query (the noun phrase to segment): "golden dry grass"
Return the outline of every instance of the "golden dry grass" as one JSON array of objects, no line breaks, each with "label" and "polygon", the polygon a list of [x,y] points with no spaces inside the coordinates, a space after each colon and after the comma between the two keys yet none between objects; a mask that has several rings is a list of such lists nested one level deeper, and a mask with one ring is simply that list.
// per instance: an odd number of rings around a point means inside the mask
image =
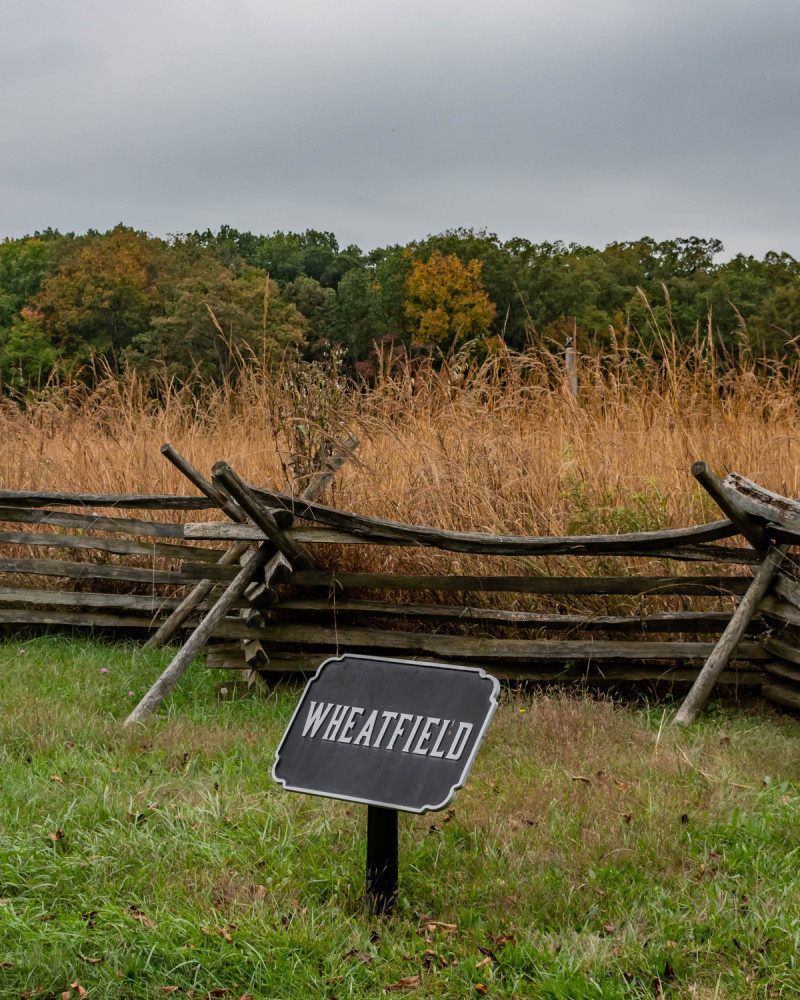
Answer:
[{"label": "golden dry grass", "polygon": [[703,352],[687,347],[662,361],[630,352],[614,359],[582,357],[579,405],[565,392],[558,356],[542,348],[524,355],[495,356],[479,366],[457,357],[435,372],[386,367],[370,390],[346,383],[338,373],[290,366],[276,376],[245,371],[234,388],[164,389],[156,400],[137,376],[99,378],[92,390],[78,385],[56,388],[24,401],[5,400],[0,411],[0,474],[4,488],[105,492],[192,492],[192,488],[159,454],[159,445],[168,440],[205,473],[222,457],[254,483],[281,487],[285,478],[282,465],[320,441],[323,434],[353,430],[362,438],[357,459],[338,474],[336,503],[363,512],[449,527],[547,533],[564,532],[590,508],[613,527],[621,506],[678,527],[712,514],[688,469],[700,457],[720,473],[732,468],[784,493],[799,494],[798,375],[790,370],[742,362],[723,371]]},{"label": "golden dry grass", "polygon": [[[157,396],[134,374],[96,378],[93,386],[60,386],[21,401],[5,400],[0,411],[0,478],[5,488],[100,492],[194,492],[193,488],[158,452],[167,440],[207,475],[214,462],[224,458],[248,480],[265,486],[303,488],[314,451],[323,440],[354,431],[362,440],[355,459],[341,470],[327,499],[338,507],[399,520],[451,528],[530,534],[599,533],[682,526],[718,518],[719,513],[690,475],[691,463],[701,458],[720,474],[733,469],[785,494],[799,495],[798,371],[745,357],[718,359],[704,346],[693,345],[664,350],[662,358],[628,349],[611,357],[581,357],[578,403],[566,391],[561,356],[541,346],[521,355],[496,354],[480,365],[463,356],[452,357],[436,369],[386,362],[371,387],[349,383],[334,366],[287,364],[276,374],[245,369],[233,387],[161,387]],[[339,568],[447,573],[520,570],[520,561],[490,560],[420,549],[350,549],[328,553]],[[664,562],[554,558],[527,564],[524,571],[539,573],[673,572]],[[668,605],[654,599],[580,599],[582,610],[645,611]]]}]

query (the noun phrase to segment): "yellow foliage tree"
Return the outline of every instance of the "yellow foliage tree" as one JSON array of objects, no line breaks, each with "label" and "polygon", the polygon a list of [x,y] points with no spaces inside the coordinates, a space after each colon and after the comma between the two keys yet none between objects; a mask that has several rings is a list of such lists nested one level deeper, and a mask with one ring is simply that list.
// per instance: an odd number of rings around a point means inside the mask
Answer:
[{"label": "yellow foliage tree", "polygon": [[464,341],[488,337],[496,310],[484,288],[481,279],[482,262],[473,259],[465,266],[455,254],[444,255],[437,249],[427,261],[415,260],[406,282],[404,311],[411,336],[424,343],[435,343],[446,349]]}]

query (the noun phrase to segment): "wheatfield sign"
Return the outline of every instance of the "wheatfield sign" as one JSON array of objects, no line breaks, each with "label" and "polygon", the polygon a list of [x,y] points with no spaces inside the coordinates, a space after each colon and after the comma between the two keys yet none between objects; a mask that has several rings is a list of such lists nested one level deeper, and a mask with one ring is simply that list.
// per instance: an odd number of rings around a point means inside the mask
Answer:
[{"label": "wheatfield sign", "polygon": [[278,748],[272,776],[287,789],[416,813],[445,808],[465,781],[481,741],[497,705],[499,682],[481,669],[347,654],[324,662],[308,684]]}]

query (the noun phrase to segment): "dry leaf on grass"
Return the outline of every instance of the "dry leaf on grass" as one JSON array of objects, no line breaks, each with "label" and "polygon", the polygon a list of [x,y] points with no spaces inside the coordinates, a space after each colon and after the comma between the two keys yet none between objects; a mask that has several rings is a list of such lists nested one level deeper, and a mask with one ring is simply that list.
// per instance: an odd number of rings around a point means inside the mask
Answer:
[{"label": "dry leaf on grass", "polygon": [[87,992],[85,988],[77,982],[70,984],[72,989],[77,991],[81,1000],[87,996]]},{"label": "dry leaf on grass", "polygon": [[13,963],[9,961],[0,961],[0,968],[10,968],[14,966],[14,963]]},{"label": "dry leaf on grass", "polygon": [[78,958],[83,961],[89,964],[94,965],[100,964],[102,962],[102,958],[98,957],[91,957],[78,953]]},{"label": "dry leaf on grass", "polygon": [[48,833],[47,837],[55,842],[61,840],[64,836],[63,830],[59,829],[54,833]]},{"label": "dry leaf on grass", "polygon": [[169,986],[161,988],[162,994],[169,995],[179,990],[179,986]]},{"label": "dry leaf on grass", "polygon": [[414,988],[421,984],[421,975],[419,974],[402,978],[395,983],[383,988],[387,991],[396,991]]},{"label": "dry leaf on grass", "polygon": [[488,994],[488,988],[484,983],[478,983],[475,985],[475,989],[479,994],[484,995]]},{"label": "dry leaf on grass", "polygon": [[50,781],[57,782],[63,784],[63,780],[60,776],[56,775],[50,775],[49,778]]},{"label": "dry leaf on grass", "polygon": [[133,918],[141,922],[144,927],[151,928],[155,927],[153,921],[142,912],[138,907],[134,905],[127,911]]},{"label": "dry leaf on grass", "polygon": [[62,992],[61,996],[61,1000],[70,1000],[70,999],[72,995],[72,991],[71,990],[67,990]]},{"label": "dry leaf on grass", "polygon": [[476,969],[485,969],[492,961],[491,957],[487,955],[486,957],[476,963]]},{"label": "dry leaf on grass", "polygon": [[426,922],[426,929],[430,931],[435,930],[441,930],[448,934],[457,932],[459,927],[455,924],[451,924],[438,921],[432,921],[430,920]]}]

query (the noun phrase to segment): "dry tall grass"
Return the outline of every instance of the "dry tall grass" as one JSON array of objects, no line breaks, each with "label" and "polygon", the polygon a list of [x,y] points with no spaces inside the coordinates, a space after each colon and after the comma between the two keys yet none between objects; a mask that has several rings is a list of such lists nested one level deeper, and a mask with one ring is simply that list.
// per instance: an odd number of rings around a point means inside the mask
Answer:
[{"label": "dry tall grass", "polygon": [[371,388],[346,383],[336,371],[287,365],[277,376],[244,371],[234,388],[165,388],[155,400],[137,375],[101,377],[91,389],[78,385],[56,387],[24,400],[4,400],[0,408],[0,477],[4,488],[116,492],[183,492],[192,489],[158,452],[167,440],[205,472],[222,457],[253,482],[280,487],[295,458],[296,485],[301,487],[304,458],[323,437],[352,429],[362,438],[357,458],[338,475],[335,502],[361,512],[448,527],[540,533],[633,529],[651,524],[684,525],[713,515],[688,469],[700,457],[721,473],[732,468],[786,494],[799,493],[798,372],[743,360],[722,370],[707,352],[691,347],[671,352],[663,362],[632,350],[613,358],[583,357],[578,405],[564,387],[559,356],[544,348],[521,355],[495,355],[479,366],[457,356],[436,371],[384,365]]},{"label": "dry tall grass", "polygon": [[[600,533],[680,526],[716,519],[720,514],[690,475],[691,463],[701,457],[720,473],[733,469],[787,495],[799,494],[798,370],[743,357],[720,364],[709,349],[694,345],[665,350],[662,358],[626,348],[613,356],[581,358],[579,400],[573,400],[564,381],[562,357],[542,346],[520,355],[498,354],[479,364],[457,355],[436,368],[385,360],[371,386],[349,382],[332,366],[287,364],[275,375],[244,369],[234,387],[162,387],[157,398],[136,375],[100,377],[91,389],[79,385],[56,387],[24,401],[5,400],[0,411],[0,428],[5,444],[0,461],[2,487],[90,492],[192,492],[192,488],[158,452],[167,440],[205,473],[223,457],[254,484],[301,489],[314,451],[324,439],[355,431],[362,440],[355,459],[340,472],[328,501],[359,512],[444,527],[526,534]],[[673,572],[660,561],[563,558],[505,561],[424,550],[351,548],[334,553],[338,568],[448,573],[496,571],[544,573]],[[638,613],[672,605],[661,598],[537,599],[538,607]],[[691,564],[689,572],[737,572],[736,568]],[[491,604],[510,600],[486,595]],[[529,597],[514,606],[533,606]]]}]

